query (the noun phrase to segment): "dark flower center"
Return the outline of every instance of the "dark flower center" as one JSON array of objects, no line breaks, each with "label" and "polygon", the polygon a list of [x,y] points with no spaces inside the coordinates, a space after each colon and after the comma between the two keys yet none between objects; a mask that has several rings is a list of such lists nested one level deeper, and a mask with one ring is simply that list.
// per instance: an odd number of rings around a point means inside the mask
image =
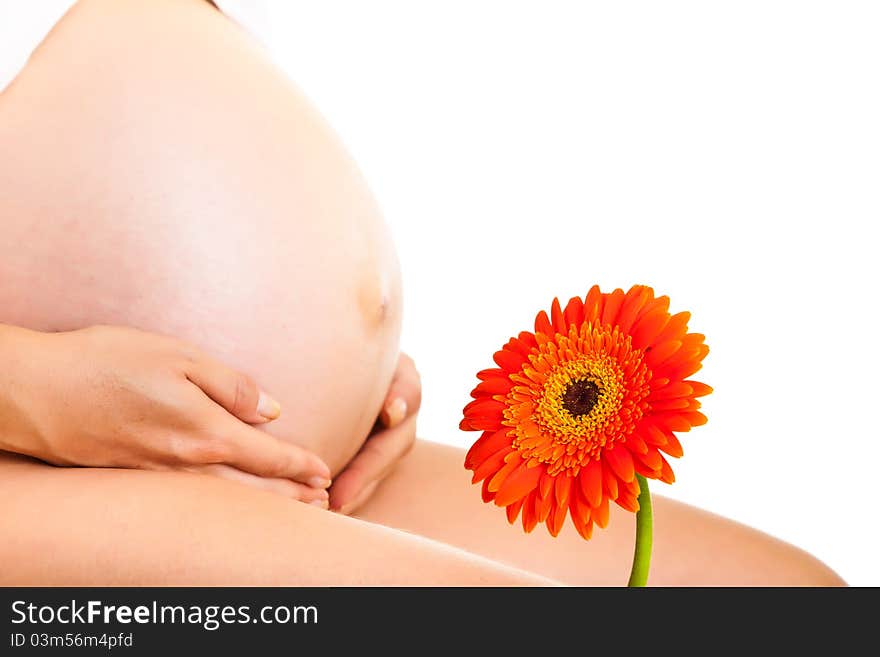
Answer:
[{"label": "dark flower center", "polygon": [[572,382],[568,387],[562,397],[562,407],[566,410],[574,417],[589,414],[597,402],[600,394],[600,390],[594,382],[585,379]]}]

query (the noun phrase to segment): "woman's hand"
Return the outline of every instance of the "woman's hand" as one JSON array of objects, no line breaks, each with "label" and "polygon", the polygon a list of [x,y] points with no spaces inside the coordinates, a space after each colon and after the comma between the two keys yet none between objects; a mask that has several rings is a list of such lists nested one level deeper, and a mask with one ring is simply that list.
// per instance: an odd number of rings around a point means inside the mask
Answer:
[{"label": "woman's hand", "polygon": [[330,491],[330,508],[344,514],[350,514],[364,503],[393,468],[411,449],[416,439],[416,418],[421,402],[421,382],[413,360],[405,354],[401,353],[396,371],[383,405],[383,409],[372,432],[358,453],[334,481]]},{"label": "woman's hand", "polygon": [[323,461],[308,451],[278,439],[249,425],[267,423],[280,415],[280,407],[247,376],[228,367],[181,341],[128,328],[101,326],[61,333],[43,333],[0,325],[0,449],[36,457],[51,464],[164,470],[173,469],[212,474],[327,507],[330,471]]}]

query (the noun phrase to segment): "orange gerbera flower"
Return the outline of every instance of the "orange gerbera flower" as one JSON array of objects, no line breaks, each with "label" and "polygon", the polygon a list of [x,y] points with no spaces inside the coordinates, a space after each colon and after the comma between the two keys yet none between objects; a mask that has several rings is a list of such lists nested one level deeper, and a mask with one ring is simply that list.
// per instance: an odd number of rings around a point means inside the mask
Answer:
[{"label": "orange gerbera flower", "polygon": [[483,433],[466,455],[465,467],[473,471],[473,483],[483,482],[482,500],[506,507],[508,519],[512,524],[521,512],[524,531],[531,532],[539,521],[556,537],[568,515],[583,538],[591,538],[593,523],[606,527],[610,501],[636,513],[640,489],[636,474],[673,483],[673,470],[662,453],[679,458],[683,450],[675,434],[706,422],[696,398],[712,392],[710,386],[686,379],[697,371],[709,350],[702,334],[687,333],[688,311],[670,316],[668,296],[655,297],[651,287],[634,286],[626,293],[619,289],[604,294],[594,285],[584,299],[574,297],[563,310],[554,298],[549,317],[543,310],[536,316],[534,333],[522,332],[493,355],[498,368],[481,370],[459,428]]}]

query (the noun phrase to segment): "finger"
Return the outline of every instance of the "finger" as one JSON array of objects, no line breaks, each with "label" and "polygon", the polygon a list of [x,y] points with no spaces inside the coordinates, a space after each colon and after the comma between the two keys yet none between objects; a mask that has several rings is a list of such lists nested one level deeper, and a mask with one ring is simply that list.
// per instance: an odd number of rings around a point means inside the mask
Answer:
[{"label": "finger", "polygon": [[264,391],[260,389],[252,378],[221,363],[214,359],[204,356],[192,361],[187,370],[187,378],[202,390],[206,395],[233,415],[248,423],[263,423],[276,419],[281,413],[281,405]]},{"label": "finger", "polygon": [[271,492],[290,498],[324,508],[328,508],[328,494],[326,490],[314,488],[285,479],[276,478],[260,477],[254,475],[223,464],[210,464],[212,465],[192,466],[185,468],[191,472],[206,474],[238,482],[252,487]]},{"label": "finger", "polygon": [[208,423],[204,458],[197,463],[222,463],[261,477],[289,479],[315,488],[324,489],[330,485],[330,469],[318,456],[307,450],[277,438],[231,417],[222,410],[217,409],[218,416]]},{"label": "finger", "polygon": [[383,479],[376,479],[365,486],[356,497],[356,498],[341,508],[336,510],[339,513],[345,515],[350,515],[362,507],[372,496],[378,487],[382,480]]},{"label": "finger", "polygon": [[413,360],[405,354],[401,353],[399,359],[398,366],[384,402],[380,417],[381,421],[386,427],[391,428],[399,424],[408,415],[418,413],[421,401],[421,380]]},{"label": "finger", "polygon": [[330,490],[330,508],[345,513],[350,511],[363,490],[370,484],[384,478],[393,467],[412,447],[415,441],[415,431],[416,417],[412,415],[395,428],[386,430],[369,438],[361,449],[344,471],[337,476]]}]

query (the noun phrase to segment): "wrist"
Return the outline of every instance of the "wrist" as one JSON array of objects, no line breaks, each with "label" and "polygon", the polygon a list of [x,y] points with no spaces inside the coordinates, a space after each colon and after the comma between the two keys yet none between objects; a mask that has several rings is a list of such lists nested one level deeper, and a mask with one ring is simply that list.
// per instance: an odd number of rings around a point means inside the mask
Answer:
[{"label": "wrist", "polygon": [[15,326],[0,324],[0,450],[38,457],[44,457],[42,446],[44,442],[34,420],[37,416],[34,401],[40,381],[47,376],[47,372],[39,373],[40,354],[44,351],[43,342],[47,334]]}]

